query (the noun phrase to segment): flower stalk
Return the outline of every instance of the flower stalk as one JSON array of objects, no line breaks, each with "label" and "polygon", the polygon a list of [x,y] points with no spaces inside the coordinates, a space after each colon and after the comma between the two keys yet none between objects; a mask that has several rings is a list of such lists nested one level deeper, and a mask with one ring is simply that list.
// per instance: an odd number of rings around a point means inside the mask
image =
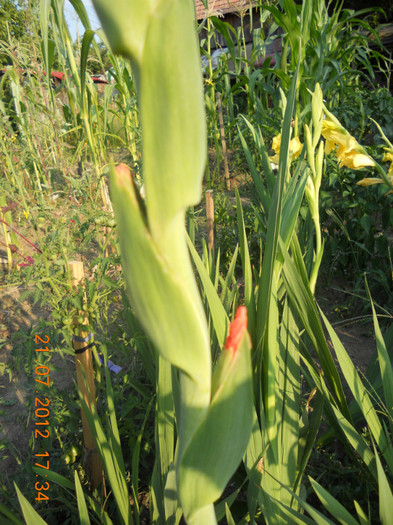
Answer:
[{"label": "flower stalk", "polygon": [[323,127],[323,110],[322,91],[318,83],[312,97],[312,122],[309,127],[306,123],[304,129],[307,157],[310,168],[310,174],[307,180],[305,191],[306,198],[309,205],[310,212],[314,225],[316,238],[315,245],[315,250],[313,258],[313,265],[310,276],[310,289],[314,294],[319,270],[323,254],[323,247],[320,222],[319,207],[319,196],[323,172],[324,144],[320,140]]},{"label": "flower stalk", "polygon": [[[141,324],[160,356],[178,371],[178,392],[172,393],[174,400],[178,441],[173,461],[176,474],[176,494],[187,523],[205,525],[216,524],[214,502],[219,498],[242,458],[251,433],[253,401],[251,355],[244,310],[239,314],[241,330],[237,331],[236,350],[224,350],[213,371],[208,325],[194,275],[186,243],[185,210],[199,202],[206,157],[206,130],[199,50],[195,27],[193,3],[189,0],[151,0],[144,2],[137,0],[93,0],[113,51],[125,55],[130,61],[136,81],[142,128],[143,178],[146,197],[142,207],[128,168],[122,165],[112,169],[111,190],[118,227],[123,267],[131,304]],[[170,468],[159,485],[174,484]]]}]

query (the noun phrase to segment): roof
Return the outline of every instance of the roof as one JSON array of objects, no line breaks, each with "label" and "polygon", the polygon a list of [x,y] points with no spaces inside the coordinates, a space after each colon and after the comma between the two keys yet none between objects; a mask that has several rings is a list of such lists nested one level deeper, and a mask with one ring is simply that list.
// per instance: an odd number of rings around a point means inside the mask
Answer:
[{"label": "roof", "polygon": [[[97,76],[98,75],[93,75],[90,77],[94,84],[108,84],[108,82],[103,75]],[[55,78],[60,81],[62,81],[65,75],[65,72],[51,71],[51,78]],[[0,69],[0,77],[4,75],[7,71],[7,68],[4,68]],[[23,75],[27,75],[27,70],[23,69],[21,71]],[[46,76],[46,71],[42,71],[43,75]],[[37,72],[32,71],[33,75]]]},{"label": "roof", "polygon": [[[253,0],[208,0],[209,10],[209,14],[217,16],[222,15],[226,13],[237,11],[240,9],[249,7]],[[204,6],[202,0],[195,0],[196,12],[196,16],[198,20],[202,19],[206,17],[206,11]]]}]

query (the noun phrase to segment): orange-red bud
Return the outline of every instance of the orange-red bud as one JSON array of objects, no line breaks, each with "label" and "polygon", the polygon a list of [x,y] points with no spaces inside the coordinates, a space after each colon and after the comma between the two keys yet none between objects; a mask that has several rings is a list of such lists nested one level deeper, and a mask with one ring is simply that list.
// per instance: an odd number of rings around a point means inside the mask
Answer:
[{"label": "orange-red bud", "polygon": [[129,167],[125,164],[118,164],[115,169],[119,185],[126,184],[126,185],[131,181],[133,180],[134,176]]},{"label": "orange-red bud", "polygon": [[245,306],[239,306],[234,319],[230,326],[229,333],[225,345],[225,349],[231,350],[233,355],[235,354],[242,338],[247,329],[247,310]]}]

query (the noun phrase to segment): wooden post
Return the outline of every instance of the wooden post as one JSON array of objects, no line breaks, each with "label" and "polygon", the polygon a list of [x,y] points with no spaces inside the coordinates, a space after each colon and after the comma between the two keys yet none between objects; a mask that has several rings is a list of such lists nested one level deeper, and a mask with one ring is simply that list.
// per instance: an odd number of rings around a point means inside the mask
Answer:
[{"label": "wooden post", "polygon": [[213,190],[206,190],[206,214],[207,220],[208,242],[208,249],[211,250],[213,249],[214,241],[214,207]]},{"label": "wooden post", "polygon": [[[84,400],[89,408],[94,404],[96,408],[96,398],[93,368],[93,359],[91,347],[95,337],[87,332],[80,332],[73,335],[73,346],[75,353],[75,360],[78,388],[81,393]],[[81,412],[83,434],[84,448],[87,455],[87,464],[89,471],[90,484],[92,490],[98,488],[104,481],[104,474],[93,436],[83,409],[82,407]],[[84,277],[83,263],[78,261],[71,261],[69,264],[71,275],[71,283],[73,287],[79,286],[81,281]],[[86,314],[85,319],[83,324],[89,324]]]},{"label": "wooden post", "polygon": [[231,190],[231,185],[229,173],[228,158],[225,135],[223,117],[222,107],[221,100],[221,96],[219,92],[217,92],[217,106],[219,121],[220,129],[220,133],[222,145],[222,149],[224,162],[224,170],[227,190]]},{"label": "wooden post", "polygon": [[[109,211],[113,217],[114,216],[114,212],[111,200],[110,201],[109,190],[103,177],[101,180],[101,191],[103,202],[103,211]],[[105,227],[104,230],[103,243],[105,244],[108,238],[111,233],[111,227]],[[105,258],[109,256],[110,251],[113,251],[112,246],[107,245],[105,249],[104,254]]]}]

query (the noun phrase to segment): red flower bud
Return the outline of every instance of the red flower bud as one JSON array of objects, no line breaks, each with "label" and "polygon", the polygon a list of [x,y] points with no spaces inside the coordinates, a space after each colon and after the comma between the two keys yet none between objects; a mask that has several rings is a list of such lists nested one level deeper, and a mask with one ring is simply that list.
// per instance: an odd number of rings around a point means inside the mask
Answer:
[{"label": "red flower bud", "polygon": [[127,184],[129,180],[133,181],[134,177],[134,173],[130,170],[128,166],[124,164],[118,164],[115,169],[117,177],[117,180],[120,185],[125,184]]},{"label": "red flower bud", "polygon": [[247,310],[245,306],[239,306],[234,319],[230,326],[229,333],[225,345],[225,349],[232,351],[232,355],[235,354],[242,338],[247,329]]}]

